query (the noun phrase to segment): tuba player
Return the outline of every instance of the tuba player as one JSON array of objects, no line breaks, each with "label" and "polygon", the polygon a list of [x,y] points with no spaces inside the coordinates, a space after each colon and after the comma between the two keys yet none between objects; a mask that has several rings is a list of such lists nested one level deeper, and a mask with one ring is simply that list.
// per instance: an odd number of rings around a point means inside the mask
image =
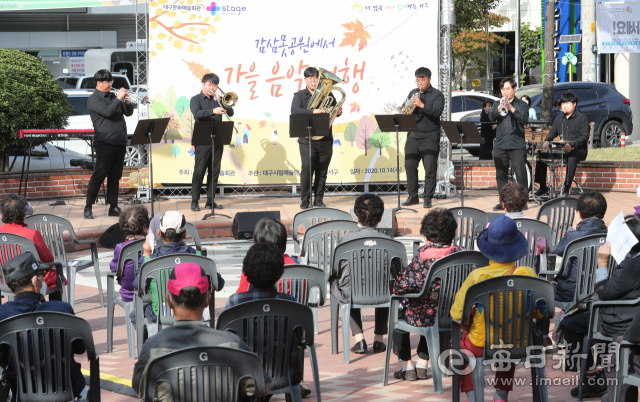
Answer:
[{"label": "tuba player", "polygon": [[[314,172],[315,201],[313,205],[317,207],[324,207],[323,198],[328,169],[332,157],[333,147],[333,137],[330,135],[317,140],[312,140],[302,137],[298,139],[302,165],[300,180],[301,184],[301,209],[307,209],[311,200],[311,187],[309,168]],[[311,110],[306,108],[314,92],[319,79],[319,71],[313,67],[307,67],[304,72],[304,77],[306,88],[295,93],[292,101],[291,110],[291,114],[302,114],[325,113],[322,109]],[[330,106],[335,106],[337,102],[331,93],[329,95],[333,100]],[[311,161],[309,161],[309,142],[311,142]],[[338,108],[337,116],[342,115],[342,108]]]}]

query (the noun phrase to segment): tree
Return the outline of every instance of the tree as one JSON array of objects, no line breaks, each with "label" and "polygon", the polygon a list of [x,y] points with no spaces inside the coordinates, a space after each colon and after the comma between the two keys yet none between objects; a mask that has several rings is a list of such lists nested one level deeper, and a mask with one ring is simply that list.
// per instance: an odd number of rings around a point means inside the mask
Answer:
[{"label": "tree", "polygon": [[182,96],[176,101],[174,108],[179,117],[182,117],[183,113],[190,108],[190,101],[186,97]]},{"label": "tree", "polygon": [[380,156],[382,150],[390,145],[391,140],[387,132],[381,132],[379,127],[377,127],[375,132],[371,137],[369,141],[372,147],[380,150]]},{"label": "tree", "polygon": [[19,139],[16,132],[21,129],[63,129],[68,123],[68,116],[72,109],[63,91],[44,64],[35,57],[15,50],[0,49],[0,171],[10,171],[9,154],[11,150],[29,146],[29,142]]},{"label": "tree", "polygon": [[545,56],[544,54],[545,63],[543,67],[543,93],[541,105],[541,120],[551,121],[552,113],[554,75],[554,43],[553,39],[555,19],[555,0],[545,0],[545,17],[546,19],[544,32],[545,36],[544,44]]},{"label": "tree", "polygon": [[356,139],[357,126],[354,122],[350,122],[347,126],[344,133],[344,137],[345,141],[347,141],[351,142],[351,146],[353,146],[353,144]]},{"label": "tree", "polygon": [[180,149],[178,145],[174,145],[172,148],[172,154],[174,157],[175,158],[180,155]]},{"label": "tree", "polygon": [[531,29],[530,24],[527,22],[522,25],[520,34],[521,48],[522,73],[520,78],[520,82],[524,82],[527,70],[531,73],[531,69],[537,67],[541,62],[543,26],[537,28]]},{"label": "tree", "polygon": [[357,128],[356,143],[359,149],[365,149],[365,155],[367,155],[367,150],[372,148],[370,141],[370,136],[374,133],[375,129],[375,125],[369,117],[365,115],[361,117]]}]

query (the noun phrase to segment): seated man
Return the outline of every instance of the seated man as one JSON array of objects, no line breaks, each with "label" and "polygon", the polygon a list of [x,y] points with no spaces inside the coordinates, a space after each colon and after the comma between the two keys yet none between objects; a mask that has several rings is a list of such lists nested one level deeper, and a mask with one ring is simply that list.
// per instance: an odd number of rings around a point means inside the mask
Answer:
[{"label": "seated man", "polygon": [[[46,290],[45,276],[49,269],[48,265],[39,264],[31,253],[25,253],[6,262],[2,267],[3,275],[7,285],[15,295],[15,300],[3,303],[0,307],[0,321],[22,314],[34,312],[59,312],[74,315],[74,311],[70,304],[60,301],[43,301]],[[82,365],[71,359],[70,371],[73,393],[76,398],[86,400],[85,379],[80,370]],[[85,354],[85,346],[83,340],[72,341],[73,354]],[[5,367],[10,354],[7,345],[1,345],[0,350],[0,364]],[[13,390],[13,396],[15,401],[17,381],[14,376],[9,375],[10,385]],[[9,370],[13,370],[12,366]]]},{"label": "seated man", "polygon": [[[566,165],[566,172],[563,193],[564,196],[568,196],[574,176],[579,162],[586,160],[588,151],[588,143],[590,131],[588,118],[583,114],[576,110],[578,99],[577,95],[571,92],[566,92],[561,95],[560,100],[563,113],[557,116],[548,135],[545,139],[543,146],[544,150],[549,148],[549,142],[560,136],[560,140],[573,141],[564,145],[564,156],[567,160]],[[535,182],[539,184],[540,188],[535,194],[540,197],[549,191],[547,185],[547,164],[539,160],[536,165],[535,176]]]},{"label": "seated man", "polygon": [[[575,213],[574,223],[576,224],[576,229],[568,231],[558,244],[556,250],[557,256],[563,256],[567,246],[570,242],[593,234],[607,234],[607,227],[603,219],[607,209],[607,202],[605,198],[601,193],[590,191],[580,195]],[[578,266],[577,259],[572,259],[569,263],[565,272],[555,278],[554,283],[554,289],[556,304],[560,308],[564,309],[573,304],[576,286]]]},{"label": "seated man", "polygon": [[[34,243],[40,259],[42,263],[54,262],[54,258],[44,241],[40,232],[34,229],[28,228],[24,222],[26,215],[32,215],[33,211],[30,204],[23,198],[15,194],[11,194],[2,199],[0,206],[0,211],[4,225],[0,227],[0,233],[6,233],[18,235],[29,239]],[[45,275],[45,282],[49,290],[56,288],[57,284],[56,268],[49,268]],[[49,293],[49,300],[62,300],[61,292],[57,290]]]},{"label": "seated man", "polygon": [[[170,274],[167,287],[166,302],[169,308],[173,310],[176,321],[173,326],[165,328],[157,334],[151,337],[144,343],[137,362],[135,363],[132,381],[132,387],[140,398],[145,399],[145,382],[146,374],[149,364],[153,359],[179,349],[200,346],[221,346],[250,351],[246,344],[236,335],[230,332],[217,330],[208,326],[202,320],[204,308],[209,305],[211,298],[209,279],[199,265],[192,263],[177,264]],[[162,402],[173,402],[172,387],[165,382],[157,384],[155,400]],[[248,397],[253,395],[253,381],[251,380],[241,386],[240,394],[242,400],[243,394]],[[270,379],[265,375],[268,382],[267,389],[270,389]]]},{"label": "seated man", "polygon": [[528,193],[526,189],[522,184],[515,182],[508,182],[499,193],[499,200],[503,208],[506,212],[506,216],[513,219],[522,218],[528,218],[522,211],[527,209],[528,198]]},{"label": "seated man", "polygon": [[[340,243],[360,238],[371,237],[391,238],[390,236],[378,232],[376,228],[382,218],[384,211],[384,203],[379,196],[372,194],[363,194],[356,199],[354,209],[360,228],[357,232],[349,232],[342,237]],[[339,267],[334,267],[329,278],[331,293],[342,303],[349,303],[351,295],[351,276],[349,266],[346,261],[342,261]],[[382,336],[387,334],[389,308],[375,308],[375,322],[373,352],[378,353],[386,351],[386,346]],[[366,354],[368,349],[363,333],[361,311],[357,308],[351,308],[350,313],[350,327],[355,340],[355,345],[350,349],[352,353]],[[402,267],[396,267],[394,272],[398,273]]]}]

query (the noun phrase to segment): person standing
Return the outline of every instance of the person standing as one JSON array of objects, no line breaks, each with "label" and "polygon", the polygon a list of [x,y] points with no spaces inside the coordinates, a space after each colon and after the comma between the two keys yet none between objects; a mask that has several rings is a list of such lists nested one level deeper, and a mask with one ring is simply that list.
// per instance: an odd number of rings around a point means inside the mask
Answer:
[{"label": "person standing", "polygon": [[[497,123],[496,138],[494,143],[493,156],[496,172],[496,179],[498,187],[498,195],[508,180],[509,162],[518,182],[524,185],[528,191],[526,160],[526,148],[524,128],[528,121],[529,112],[527,102],[515,97],[515,92],[517,88],[517,84],[513,78],[504,78],[499,85],[503,97],[494,103],[489,115],[490,120]],[[503,210],[502,205],[500,201],[493,209],[494,211]],[[501,115],[499,110],[506,107],[506,115]]]},{"label": "person standing", "polygon": [[[223,151],[223,145],[215,145],[212,150],[212,145],[195,145],[195,158],[194,173],[192,179],[192,198],[191,211],[201,211],[198,203],[205,173],[207,170],[207,199],[205,208],[211,208],[212,204],[215,209],[222,209],[222,206],[214,202],[215,193],[219,176]],[[217,94],[219,81],[219,77],[211,72],[202,77],[202,92],[192,97],[190,101],[190,109],[197,122],[208,121],[222,121],[222,115],[226,112],[229,117],[234,115],[233,108],[224,109]]]},{"label": "person standing", "polygon": [[[327,206],[323,202],[327,173],[333,153],[333,136],[329,135],[316,140],[311,140],[311,161],[309,161],[309,139],[304,137],[298,139],[302,165],[300,178],[301,188],[301,203],[300,208],[305,209],[309,208],[311,196],[311,187],[309,170],[311,169],[315,176],[313,184],[315,200],[313,205],[317,207],[323,207]],[[307,109],[307,106],[314,92],[319,79],[319,71],[313,67],[307,67],[304,72],[304,77],[306,88],[295,93],[292,101],[291,110],[291,114],[302,114],[325,113],[323,109]],[[338,103],[333,95],[328,94],[332,101],[330,106],[334,106]],[[342,115],[342,108],[338,108],[337,116]],[[332,126],[328,129],[332,132]]]},{"label": "person standing", "polygon": [[481,126],[481,136],[484,142],[485,143],[480,145],[479,160],[492,160],[493,146],[497,124],[491,122],[489,115],[492,106],[492,102],[486,99],[483,103],[483,107],[480,118]]},{"label": "person standing", "polygon": [[118,200],[119,182],[122,176],[128,138],[125,117],[133,115],[133,106],[128,100],[128,90],[120,88],[117,95],[111,93],[113,81],[111,73],[105,69],[101,69],[94,74],[96,89],[86,102],[95,133],[93,145],[95,150],[96,158],[95,168],[88,185],[84,218],[93,220],[92,206],[95,202],[101,185],[107,176],[107,201],[110,205],[108,216],[119,216],[122,211],[118,206]]},{"label": "person standing", "polygon": [[432,205],[432,199],[435,193],[437,174],[437,165],[440,148],[440,117],[444,108],[444,97],[442,93],[431,85],[431,72],[428,68],[420,67],[415,72],[417,88],[410,92],[408,98],[412,99],[416,106],[412,113],[420,131],[409,133],[405,144],[405,167],[407,179],[407,187],[409,196],[402,206],[415,205],[419,203],[418,192],[418,167],[421,159],[425,170],[424,197],[424,207],[429,209]]}]

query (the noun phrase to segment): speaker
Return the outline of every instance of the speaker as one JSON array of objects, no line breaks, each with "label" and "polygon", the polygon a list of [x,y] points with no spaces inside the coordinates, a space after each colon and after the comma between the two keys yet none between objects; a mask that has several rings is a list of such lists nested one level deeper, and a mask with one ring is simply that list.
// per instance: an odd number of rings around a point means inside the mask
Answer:
[{"label": "speaker", "polygon": [[241,212],[236,214],[233,221],[232,232],[234,239],[252,239],[255,226],[259,220],[265,217],[270,217],[280,221],[280,211],[261,211],[259,212]]},{"label": "speaker", "polygon": [[125,241],[126,237],[124,233],[120,227],[118,222],[110,227],[100,236],[99,241],[100,246],[106,248],[115,249],[116,245]]},{"label": "speaker", "polygon": [[[377,227],[378,232],[391,236],[397,235],[398,231],[398,227],[395,210],[394,212],[393,209],[385,209],[381,220]],[[355,214],[354,209],[351,209],[350,212],[353,220],[357,222],[357,218]]]}]

